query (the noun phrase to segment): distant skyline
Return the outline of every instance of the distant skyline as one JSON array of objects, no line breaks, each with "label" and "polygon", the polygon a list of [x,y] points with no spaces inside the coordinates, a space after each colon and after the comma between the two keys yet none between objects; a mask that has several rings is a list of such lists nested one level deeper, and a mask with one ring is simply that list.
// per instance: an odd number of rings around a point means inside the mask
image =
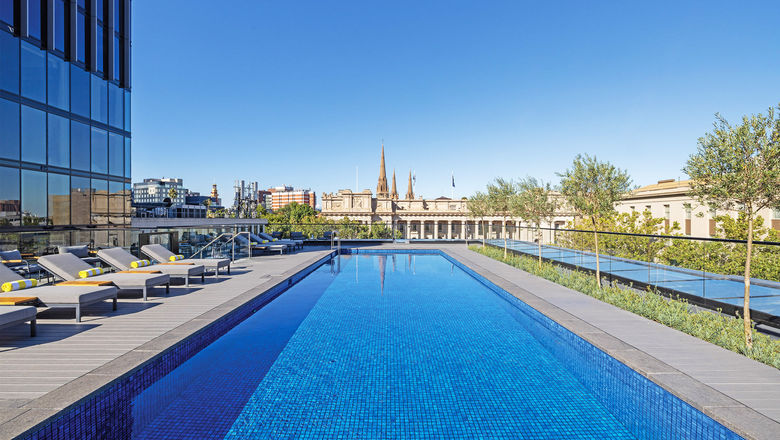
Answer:
[{"label": "distant skyline", "polygon": [[[346,189],[376,191],[381,143],[384,138],[388,180],[396,169],[399,193],[405,194],[409,169],[416,171],[416,193],[427,197],[450,196],[451,172],[456,181],[455,197],[468,196],[495,177],[516,178],[530,175],[555,183],[577,153],[588,153],[628,170],[636,185],[648,185],[660,179],[685,178],[681,170],[700,136],[711,129],[716,111],[735,123],[742,115],[761,112],[780,103],[780,57],[774,56],[780,40],[776,25],[780,2],[556,2],[549,4],[516,1],[286,2],[242,1],[223,8],[206,1],[167,0],[163,2],[133,1],[133,182],[150,177],[182,177],[187,188],[207,194],[215,181],[225,204],[231,204],[233,180],[259,181],[261,189],[286,184],[323,193]],[[355,188],[355,167],[359,167],[359,188]]]}]

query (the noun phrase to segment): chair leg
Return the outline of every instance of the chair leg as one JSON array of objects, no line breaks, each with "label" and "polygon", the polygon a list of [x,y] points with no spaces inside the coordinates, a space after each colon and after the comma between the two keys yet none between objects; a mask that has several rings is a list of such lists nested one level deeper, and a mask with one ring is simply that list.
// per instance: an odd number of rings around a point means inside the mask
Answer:
[{"label": "chair leg", "polygon": [[37,332],[37,327],[36,329],[37,324],[36,322],[36,318],[33,318],[30,322],[30,336],[32,337],[36,336]]},{"label": "chair leg", "polygon": [[204,283],[205,283],[205,269],[204,271],[201,275],[201,282]]},{"label": "chair leg", "polygon": [[170,283],[166,283],[166,295],[168,295],[170,291]]},{"label": "chair leg", "polygon": [[186,275],[185,278],[185,287],[189,287],[189,275]]},{"label": "chair leg", "polygon": [[147,301],[147,288],[145,285],[142,290],[143,294],[143,300],[146,301]]},{"label": "chair leg", "polygon": [[116,298],[112,298],[112,310],[115,311],[117,310],[117,298],[115,297]]},{"label": "chair leg", "polygon": [[75,313],[76,315],[76,323],[81,322],[81,314],[80,305],[76,305]]},{"label": "chair leg", "polygon": [[229,264],[227,267],[227,274],[230,275],[231,271],[230,273],[231,269]]}]

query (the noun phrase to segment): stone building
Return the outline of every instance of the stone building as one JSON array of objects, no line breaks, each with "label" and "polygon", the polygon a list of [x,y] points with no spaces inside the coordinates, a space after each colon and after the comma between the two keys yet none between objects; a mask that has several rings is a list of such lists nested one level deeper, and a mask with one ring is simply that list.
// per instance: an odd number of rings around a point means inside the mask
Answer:
[{"label": "stone building", "polygon": [[[345,217],[369,225],[381,222],[400,232],[405,239],[481,239],[486,234],[485,238],[500,238],[531,239],[532,234],[525,228],[528,224],[518,219],[505,219],[495,216],[481,219],[470,216],[466,199],[453,199],[445,197],[431,199],[415,198],[411,172],[409,176],[406,197],[400,200],[396,184],[395,172],[393,172],[392,187],[388,188],[386,173],[384,150],[382,146],[376,196],[368,189],[358,193],[346,188],[335,193],[325,193],[322,197],[322,216],[332,220],[339,220]],[[563,227],[573,216],[563,212],[545,227]]]}]

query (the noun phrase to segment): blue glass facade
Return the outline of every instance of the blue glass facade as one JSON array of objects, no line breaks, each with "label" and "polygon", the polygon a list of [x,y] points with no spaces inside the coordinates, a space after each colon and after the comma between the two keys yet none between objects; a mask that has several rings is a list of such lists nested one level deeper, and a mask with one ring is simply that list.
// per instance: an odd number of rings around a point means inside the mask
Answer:
[{"label": "blue glass facade", "polygon": [[130,0],[0,0],[0,189],[0,232],[89,225],[122,226],[129,224],[131,152],[130,113]]}]

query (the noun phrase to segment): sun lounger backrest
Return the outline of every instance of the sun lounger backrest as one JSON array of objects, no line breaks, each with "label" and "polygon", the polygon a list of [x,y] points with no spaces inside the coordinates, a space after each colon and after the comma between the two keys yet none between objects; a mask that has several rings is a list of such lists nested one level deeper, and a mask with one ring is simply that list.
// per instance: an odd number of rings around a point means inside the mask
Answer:
[{"label": "sun lounger backrest", "polygon": [[0,251],[0,260],[21,260],[22,258],[21,254],[19,250],[13,250],[11,251]]},{"label": "sun lounger backrest", "polygon": [[23,278],[18,274],[4,265],[0,263],[0,285],[7,282],[22,280]]},{"label": "sun lounger backrest", "polygon": [[87,245],[83,245],[79,246],[58,246],[58,253],[61,254],[70,253],[80,258],[85,258],[89,257],[89,253]]},{"label": "sun lounger backrest", "polygon": [[93,267],[76,256],[70,253],[43,256],[39,258],[38,262],[43,268],[61,278],[67,280],[74,280],[79,279],[79,271],[94,269]]},{"label": "sun lounger backrest", "polygon": [[168,262],[170,261],[170,257],[175,255],[163,246],[159,244],[152,244],[148,245],[144,245],[141,249],[142,253],[154,259],[161,263]]},{"label": "sun lounger backrest", "polygon": [[138,260],[140,260],[119,246],[111,249],[103,249],[98,251],[97,255],[108,264],[121,270],[127,270],[131,269],[131,263]]}]

